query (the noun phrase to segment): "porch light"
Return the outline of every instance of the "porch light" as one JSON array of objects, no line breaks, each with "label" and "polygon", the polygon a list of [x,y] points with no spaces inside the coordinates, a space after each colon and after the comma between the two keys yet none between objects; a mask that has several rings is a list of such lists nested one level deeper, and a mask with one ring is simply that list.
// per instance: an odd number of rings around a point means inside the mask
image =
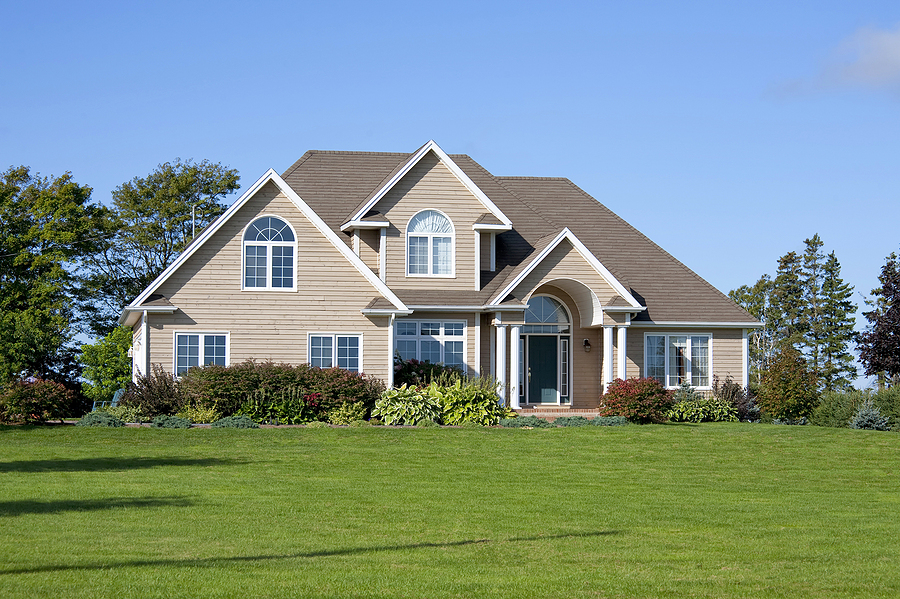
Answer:
[{"label": "porch light", "polygon": [[591,348],[591,345],[589,340],[585,338],[583,341],[583,347],[585,352],[590,352]]}]

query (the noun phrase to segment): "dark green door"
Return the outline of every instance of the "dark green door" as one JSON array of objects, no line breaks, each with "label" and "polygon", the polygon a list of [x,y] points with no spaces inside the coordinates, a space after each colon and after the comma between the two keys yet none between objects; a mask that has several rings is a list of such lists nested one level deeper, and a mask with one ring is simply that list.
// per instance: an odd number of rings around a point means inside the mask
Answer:
[{"label": "dark green door", "polygon": [[533,404],[542,403],[558,403],[558,376],[557,372],[558,362],[557,344],[559,339],[555,336],[541,336],[529,335],[528,340],[528,402]]}]

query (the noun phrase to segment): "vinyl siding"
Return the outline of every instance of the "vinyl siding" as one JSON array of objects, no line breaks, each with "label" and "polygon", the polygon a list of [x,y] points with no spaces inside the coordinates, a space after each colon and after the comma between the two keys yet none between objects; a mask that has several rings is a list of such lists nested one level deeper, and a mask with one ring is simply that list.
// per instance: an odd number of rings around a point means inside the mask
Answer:
[{"label": "vinyl siding", "polygon": [[379,274],[379,258],[380,236],[380,230],[362,229],[358,231],[360,239],[359,242],[359,255],[362,260],[376,275]]},{"label": "vinyl siding", "polygon": [[[307,333],[342,333],[363,335],[363,368],[366,373],[381,378],[387,377],[389,365],[387,317],[364,317],[360,311],[378,292],[301,213],[271,182],[263,188],[157,290],[180,309],[173,315],[150,315],[150,361],[172,371],[175,331],[230,332],[230,360],[232,364],[250,359],[294,363],[307,363]],[[241,291],[242,271],[242,236],[245,226],[261,215],[275,215],[288,221],[294,228],[297,239],[296,272],[298,290],[294,292]]]},{"label": "vinyl siding", "polygon": [[661,329],[657,328],[653,329],[639,328],[633,326],[628,329],[627,340],[627,377],[641,377],[646,375],[643,370],[644,356],[644,340],[645,334],[680,334],[712,334],[712,370],[711,375],[718,375],[722,381],[729,375],[740,384],[745,367],[742,363],[742,329],[707,329],[697,328]]}]

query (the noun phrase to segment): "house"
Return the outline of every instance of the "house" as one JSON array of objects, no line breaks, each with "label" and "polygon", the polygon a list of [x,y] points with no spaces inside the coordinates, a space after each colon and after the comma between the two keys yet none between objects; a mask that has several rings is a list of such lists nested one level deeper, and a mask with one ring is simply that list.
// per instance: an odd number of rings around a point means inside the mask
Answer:
[{"label": "house", "polygon": [[347,368],[392,382],[394,356],[458,365],[471,375],[495,375],[511,406],[596,407],[602,390],[615,378],[652,377],[673,388],[685,381],[700,389],[709,389],[715,374],[748,383],[748,330],[760,325],[747,312],[566,178],[496,177],[466,155],[448,155],[432,140],[412,153],[309,151],[281,175],[268,170],[121,313],[120,322],[134,328],[134,374],[147,373],[153,363],[177,374],[197,365],[236,363],[251,359]]}]

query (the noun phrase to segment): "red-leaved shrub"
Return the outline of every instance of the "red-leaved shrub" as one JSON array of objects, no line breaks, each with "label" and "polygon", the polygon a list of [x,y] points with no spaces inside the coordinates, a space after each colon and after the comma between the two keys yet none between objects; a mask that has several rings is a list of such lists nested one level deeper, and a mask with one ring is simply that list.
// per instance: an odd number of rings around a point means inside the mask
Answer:
[{"label": "red-leaved shrub", "polygon": [[49,380],[39,379],[14,381],[0,397],[0,421],[10,422],[38,423],[67,417],[81,415],[75,393],[67,388],[61,383]]},{"label": "red-leaved shrub", "polygon": [[607,390],[600,398],[600,416],[622,416],[634,423],[640,424],[666,422],[666,413],[674,402],[673,393],[662,386],[656,379],[648,378],[632,378],[627,380],[617,379],[610,383]]}]

